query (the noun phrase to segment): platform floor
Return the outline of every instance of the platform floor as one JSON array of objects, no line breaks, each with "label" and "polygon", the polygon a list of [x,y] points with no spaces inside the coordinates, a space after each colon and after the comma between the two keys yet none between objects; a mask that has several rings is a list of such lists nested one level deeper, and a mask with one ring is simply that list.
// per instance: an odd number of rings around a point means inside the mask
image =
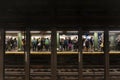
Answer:
[{"label": "platform floor", "polygon": [[[65,51],[61,52],[57,52],[57,54],[78,54],[79,52],[68,51]],[[46,51],[36,52],[32,52],[34,51],[30,52],[30,54],[51,54],[51,52]],[[11,51],[6,51],[5,54],[23,54],[27,52],[17,52],[13,51],[15,52]],[[104,54],[104,52],[81,52],[84,54]],[[110,51],[109,54],[120,54],[120,51]]]}]

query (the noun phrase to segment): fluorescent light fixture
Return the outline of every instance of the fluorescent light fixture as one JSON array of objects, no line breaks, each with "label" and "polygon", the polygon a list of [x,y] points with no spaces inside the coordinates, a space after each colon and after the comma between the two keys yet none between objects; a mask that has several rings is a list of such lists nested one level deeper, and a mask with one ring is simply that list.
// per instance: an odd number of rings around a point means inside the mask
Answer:
[{"label": "fluorescent light fixture", "polygon": [[120,33],[120,31],[110,31],[108,32],[115,33]]},{"label": "fluorescent light fixture", "polygon": [[77,33],[79,31],[67,31],[67,33]]},{"label": "fluorescent light fixture", "polygon": [[65,33],[63,32],[70,33],[78,33],[78,31],[56,31],[59,33]]},{"label": "fluorescent light fixture", "polygon": [[40,31],[30,31],[30,33],[40,33]]},{"label": "fluorescent light fixture", "polygon": [[18,33],[22,31],[20,31],[6,31],[6,33]]},{"label": "fluorescent light fixture", "polygon": [[105,31],[88,31],[91,33],[97,32],[101,32],[101,33]]},{"label": "fluorescent light fixture", "polygon": [[43,32],[47,33],[51,33],[51,31],[30,31],[30,33],[39,33]]}]

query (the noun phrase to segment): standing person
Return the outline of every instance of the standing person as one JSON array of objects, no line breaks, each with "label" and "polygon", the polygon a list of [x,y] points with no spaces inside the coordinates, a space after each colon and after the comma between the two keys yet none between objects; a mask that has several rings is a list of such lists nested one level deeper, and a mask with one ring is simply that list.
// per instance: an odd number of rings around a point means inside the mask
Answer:
[{"label": "standing person", "polygon": [[17,50],[17,39],[15,37],[13,41],[14,43],[14,50]]},{"label": "standing person", "polygon": [[10,50],[13,50],[14,46],[13,36],[12,38],[11,36],[10,41]]},{"label": "standing person", "polygon": [[25,39],[23,37],[22,42],[22,51],[26,50],[25,49]]},{"label": "standing person", "polygon": [[32,44],[33,51],[36,51],[37,44],[37,40],[34,38],[33,37]]},{"label": "standing person", "polygon": [[74,51],[77,51],[77,45],[78,41],[76,36],[73,40],[73,47]]},{"label": "standing person", "polygon": [[120,51],[120,40],[118,38],[118,44],[117,42],[118,47],[118,51]]},{"label": "standing person", "polygon": [[60,46],[60,51],[63,51],[64,43],[64,39],[62,37],[60,40],[60,44],[59,42]]},{"label": "standing person", "polygon": [[45,42],[44,38],[41,38],[41,48],[42,52],[45,44]]},{"label": "standing person", "polygon": [[85,51],[85,40],[87,39],[83,38],[82,39],[82,50]]},{"label": "standing person", "polygon": [[49,51],[51,51],[51,36],[49,39]]},{"label": "standing person", "polygon": [[68,49],[71,50],[72,50],[72,42],[71,37],[69,37],[68,42]]},{"label": "standing person", "polygon": [[45,48],[47,52],[49,49],[50,42],[49,38],[46,38],[45,41]]},{"label": "standing person", "polygon": [[64,44],[64,50],[67,51],[68,49],[68,41],[67,37],[65,37]]},{"label": "standing person", "polygon": [[93,37],[91,37],[90,40],[90,46],[92,52],[93,50],[93,45],[94,41],[93,43]]},{"label": "standing person", "polygon": [[41,49],[41,41],[39,37],[37,40],[37,50],[40,51]]},{"label": "standing person", "polygon": [[104,42],[102,41],[100,45],[101,49],[101,51],[104,51]]},{"label": "standing person", "polygon": [[90,43],[88,38],[87,40],[86,38],[85,44],[86,50],[88,53],[90,45],[89,43]]},{"label": "standing person", "polygon": [[5,49],[6,51],[9,50],[9,38],[8,36],[5,40]]},{"label": "standing person", "polygon": [[115,42],[115,50],[119,51],[118,50],[118,39],[116,39]]}]

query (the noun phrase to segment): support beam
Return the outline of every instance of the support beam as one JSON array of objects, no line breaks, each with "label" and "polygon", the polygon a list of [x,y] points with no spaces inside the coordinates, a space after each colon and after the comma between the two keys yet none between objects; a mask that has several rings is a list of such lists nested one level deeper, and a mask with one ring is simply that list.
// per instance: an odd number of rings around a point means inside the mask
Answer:
[{"label": "support beam", "polygon": [[25,52],[24,50],[25,54],[24,52],[25,56],[25,80],[30,80],[30,33],[29,29],[26,29],[26,30],[25,34],[26,32],[25,37],[26,39],[25,44],[26,42],[25,48]]},{"label": "support beam", "polygon": [[83,80],[83,71],[82,73],[83,69],[83,60],[82,56],[83,58],[82,49],[82,31],[80,27],[78,34],[78,45],[79,43],[78,50],[78,60],[79,68],[78,75],[79,73],[78,77],[79,75],[78,79],[80,80]]},{"label": "support beam", "polygon": [[110,80],[109,77],[109,36],[108,29],[105,29],[104,34],[104,58],[105,56],[104,60],[105,58],[104,62],[105,60],[104,67],[105,65],[104,70],[104,80]]},{"label": "support beam", "polygon": [[52,30],[51,39],[51,72],[52,70],[51,75],[51,80],[57,80],[57,49],[56,51],[57,47],[57,37],[56,30],[54,29]]},{"label": "support beam", "polygon": [[4,69],[4,60],[5,48],[5,35],[3,27],[1,30],[0,28],[0,80],[4,80],[4,72],[5,74]]}]

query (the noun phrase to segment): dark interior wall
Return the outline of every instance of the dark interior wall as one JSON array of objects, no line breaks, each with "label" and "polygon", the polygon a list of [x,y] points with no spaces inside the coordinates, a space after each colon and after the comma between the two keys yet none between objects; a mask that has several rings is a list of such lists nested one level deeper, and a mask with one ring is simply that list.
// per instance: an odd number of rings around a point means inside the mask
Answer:
[{"label": "dark interior wall", "polygon": [[78,24],[89,25],[93,24],[106,25],[115,25],[115,24],[119,25],[120,15],[120,9],[119,0],[115,1],[111,0],[3,0],[5,1],[0,1],[0,22],[1,24],[10,23],[15,23],[36,24]]}]

